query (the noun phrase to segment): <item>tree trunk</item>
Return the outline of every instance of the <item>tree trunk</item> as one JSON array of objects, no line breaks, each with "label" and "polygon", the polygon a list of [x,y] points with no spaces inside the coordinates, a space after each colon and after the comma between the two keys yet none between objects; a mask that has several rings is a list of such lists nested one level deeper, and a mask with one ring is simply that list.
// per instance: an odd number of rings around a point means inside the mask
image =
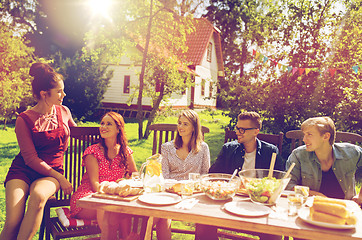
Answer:
[{"label": "tree trunk", "polygon": [[149,44],[151,36],[151,32],[153,15],[153,0],[151,0],[150,7],[150,15],[149,19],[145,46],[143,54],[142,65],[141,71],[139,79],[140,83],[139,87],[139,91],[137,105],[138,106],[137,111],[137,115],[136,117],[138,121],[139,126],[138,137],[139,135],[139,140],[141,140],[143,136],[143,114],[142,101],[143,93],[144,81],[144,77],[147,60],[147,56]]},{"label": "tree trunk", "polygon": [[159,108],[159,107],[164,95],[164,82],[162,82],[160,88],[160,93],[158,97],[154,103],[153,106],[152,110],[149,116],[145,132],[144,137],[146,140],[149,137],[150,133],[149,127],[153,122],[156,114]]}]

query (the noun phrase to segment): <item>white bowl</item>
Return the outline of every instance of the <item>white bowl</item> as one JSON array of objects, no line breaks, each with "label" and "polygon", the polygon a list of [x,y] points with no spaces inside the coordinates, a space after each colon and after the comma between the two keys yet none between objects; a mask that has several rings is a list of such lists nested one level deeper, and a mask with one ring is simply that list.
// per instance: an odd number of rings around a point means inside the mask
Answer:
[{"label": "white bowl", "polygon": [[214,200],[226,200],[232,198],[235,194],[239,188],[241,182],[240,178],[236,176],[230,181],[232,175],[230,174],[213,173],[211,174],[202,175],[201,177],[200,186],[202,191],[209,197]]}]

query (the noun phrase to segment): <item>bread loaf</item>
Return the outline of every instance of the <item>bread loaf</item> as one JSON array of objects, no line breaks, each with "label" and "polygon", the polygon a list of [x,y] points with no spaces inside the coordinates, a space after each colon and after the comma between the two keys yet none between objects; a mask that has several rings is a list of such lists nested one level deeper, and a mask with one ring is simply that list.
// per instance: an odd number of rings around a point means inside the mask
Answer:
[{"label": "bread loaf", "polygon": [[344,225],[346,224],[346,220],[345,218],[341,218],[333,215],[321,212],[315,211],[311,209],[310,215],[311,219],[311,220],[316,221],[324,222],[334,224]]},{"label": "bread loaf", "polygon": [[315,196],[314,199],[314,203],[316,202],[320,202],[329,203],[338,204],[346,207],[346,202],[344,201],[332,198],[325,197],[319,196]]},{"label": "bread loaf", "polygon": [[131,189],[132,188],[128,185],[123,185],[125,186],[120,186],[118,193],[119,196],[124,197],[128,196]]},{"label": "bread loaf", "polygon": [[99,191],[100,193],[104,193],[112,195],[118,195],[122,197],[133,196],[138,194],[143,190],[140,188],[133,188],[130,186],[126,184],[121,181],[117,182],[113,182],[105,181],[100,184]]},{"label": "bread loaf", "polygon": [[116,188],[117,190],[118,184],[115,182],[110,182],[104,186],[103,191],[108,194],[111,194],[112,195],[116,193]]},{"label": "bread loaf", "polygon": [[315,211],[326,213],[332,215],[342,218],[346,218],[349,216],[349,212],[345,206],[339,204],[326,202],[314,202],[312,207],[314,210]]},{"label": "bread loaf", "polygon": [[110,182],[108,181],[104,181],[100,183],[99,187],[98,192],[102,193],[106,193],[104,191],[104,187]]},{"label": "bread loaf", "polygon": [[353,213],[348,210],[346,206],[346,202],[341,200],[317,196],[314,199],[313,205],[310,209],[310,216],[311,220],[316,221],[324,222],[333,224],[346,225],[344,224],[351,225],[356,225],[357,220]]}]

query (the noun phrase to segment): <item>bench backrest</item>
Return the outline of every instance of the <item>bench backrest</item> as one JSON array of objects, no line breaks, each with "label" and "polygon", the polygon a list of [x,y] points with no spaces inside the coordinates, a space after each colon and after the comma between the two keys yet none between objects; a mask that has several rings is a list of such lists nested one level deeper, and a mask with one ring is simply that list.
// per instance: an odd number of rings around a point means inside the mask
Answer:
[{"label": "bench backrest", "polygon": [[[151,124],[150,128],[154,133],[153,138],[153,142],[152,155],[156,154],[157,153],[161,153],[161,145],[166,142],[173,140],[176,135],[177,128],[177,124]],[[211,132],[210,131],[208,127],[202,126],[201,130],[203,134]]]},{"label": "bench backrest", "polygon": [[[85,170],[82,166],[82,157],[83,153],[87,147],[98,142],[100,137],[99,128],[97,127],[70,127],[71,134],[70,132],[69,146],[64,155],[64,175],[70,182],[73,186],[73,191],[76,191],[80,183]],[[70,195],[65,195],[61,189],[56,194],[56,200],[64,200],[69,199]]]},{"label": "bench backrest", "polygon": [[[284,135],[281,131],[279,134],[269,134],[259,133],[257,136],[258,139],[272,144],[278,147],[278,149],[280,153],[282,152],[283,136]],[[224,143],[231,141],[233,141],[237,139],[237,135],[236,135],[235,131],[228,129],[230,128],[225,128],[225,134]]]},{"label": "bench backrest", "polygon": [[[361,143],[362,141],[362,136],[358,134],[354,133],[344,132],[337,131],[336,133],[336,137],[335,142],[348,142],[354,144]],[[303,132],[300,130],[291,130],[286,133],[286,137],[290,139],[291,139],[291,151],[299,146],[300,146],[304,144],[303,139]]]}]

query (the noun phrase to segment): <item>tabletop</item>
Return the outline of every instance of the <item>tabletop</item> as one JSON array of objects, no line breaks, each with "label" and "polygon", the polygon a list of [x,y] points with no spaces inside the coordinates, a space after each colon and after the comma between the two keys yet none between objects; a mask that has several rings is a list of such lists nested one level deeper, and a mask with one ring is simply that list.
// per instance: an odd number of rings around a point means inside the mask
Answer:
[{"label": "tabletop", "polygon": [[102,209],[106,211],[124,213],[152,217],[167,218],[184,221],[236,229],[241,231],[249,231],[296,237],[306,239],[326,239],[330,240],[351,239],[362,239],[362,212],[359,208],[355,213],[358,220],[355,228],[349,229],[335,229],[320,227],[307,223],[297,216],[289,216],[284,212],[278,210],[286,210],[288,204],[286,198],[282,197],[278,200],[276,207],[272,208],[271,214],[257,217],[250,217],[238,215],[231,213],[225,209],[224,205],[229,202],[247,202],[251,200],[241,196],[234,196],[232,200],[219,201],[211,199],[201,192],[200,194],[194,194],[193,198],[200,200],[193,208],[188,210],[175,208],[175,205],[164,205],[148,204],[143,202],[138,199],[133,201],[123,201],[97,198],[90,196],[84,197],[77,202],[78,206],[83,208]]}]

